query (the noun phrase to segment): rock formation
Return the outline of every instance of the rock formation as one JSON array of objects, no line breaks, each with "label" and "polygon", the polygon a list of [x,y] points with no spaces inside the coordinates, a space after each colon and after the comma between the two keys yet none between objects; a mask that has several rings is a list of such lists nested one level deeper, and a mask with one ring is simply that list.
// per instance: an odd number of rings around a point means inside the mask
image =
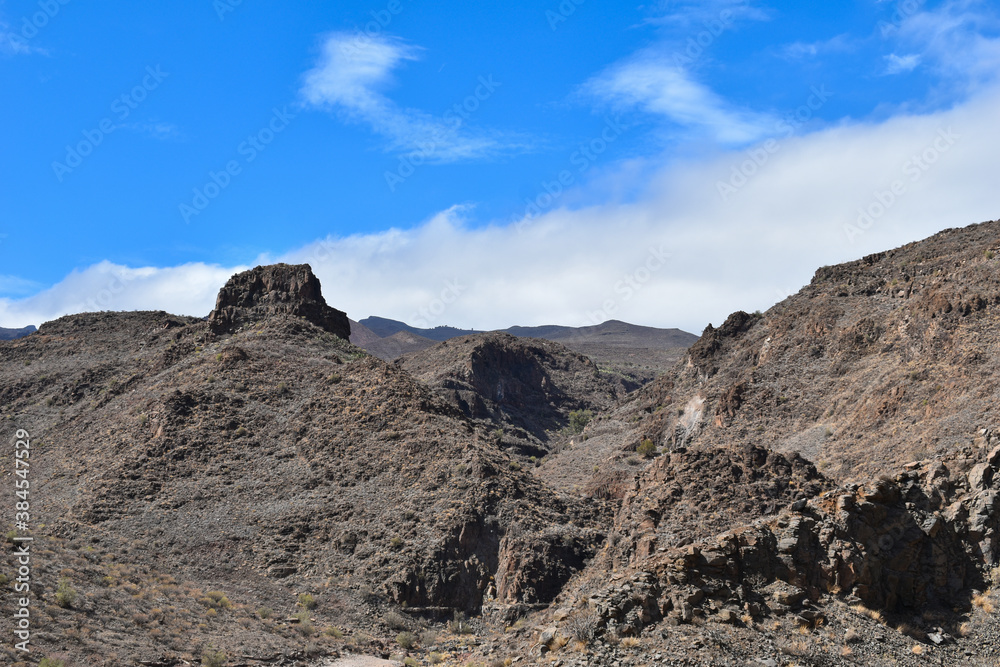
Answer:
[{"label": "rock formation", "polygon": [[233,276],[222,289],[218,296],[216,306],[209,317],[210,330],[217,334],[231,334],[256,322],[278,315],[289,315],[302,318],[337,336],[346,340],[350,338],[350,323],[345,313],[328,306],[322,295],[320,283],[308,265],[277,264],[259,267]]}]

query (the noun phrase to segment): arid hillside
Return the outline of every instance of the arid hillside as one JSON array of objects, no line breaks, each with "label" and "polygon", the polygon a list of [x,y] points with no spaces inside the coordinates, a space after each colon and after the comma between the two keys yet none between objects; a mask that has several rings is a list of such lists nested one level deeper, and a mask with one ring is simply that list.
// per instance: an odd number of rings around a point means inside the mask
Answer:
[{"label": "arid hillside", "polygon": [[[278,265],[233,277],[208,321],[156,313],[105,313],[71,316],[45,324],[35,335],[0,345],[0,395],[5,443],[20,429],[31,434],[32,535],[36,549],[45,553],[33,590],[38,597],[38,651],[71,656],[84,665],[113,650],[122,660],[197,661],[210,645],[238,654],[300,656],[308,643],[312,652],[339,652],[345,644],[334,635],[347,629],[360,648],[396,634],[383,619],[393,609],[430,608],[440,615],[477,612],[487,596],[493,604],[545,603],[598,546],[604,536],[585,503],[558,498],[503,452],[463,414],[401,370],[372,357],[345,341],[347,317],[324,304],[309,268]],[[61,580],[79,593],[71,605],[60,606],[56,591]],[[4,457],[5,488],[13,489],[13,457]],[[314,596],[316,609],[301,607],[299,595]],[[316,619],[307,623],[292,615],[304,611]],[[548,544],[558,557],[542,558]],[[9,635],[9,614],[0,623]]]},{"label": "arid hillside", "polygon": [[911,461],[940,457],[971,445],[983,429],[1000,424],[1000,242],[1000,221],[942,232],[928,239],[847,264],[819,269],[809,286],[762,314],[735,313],[717,328],[709,327],[678,367],[639,392],[630,408],[645,435],[666,448],[734,443],[753,444],[784,452],[797,452],[815,463],[826,475],[839,479],[891,473]]}]

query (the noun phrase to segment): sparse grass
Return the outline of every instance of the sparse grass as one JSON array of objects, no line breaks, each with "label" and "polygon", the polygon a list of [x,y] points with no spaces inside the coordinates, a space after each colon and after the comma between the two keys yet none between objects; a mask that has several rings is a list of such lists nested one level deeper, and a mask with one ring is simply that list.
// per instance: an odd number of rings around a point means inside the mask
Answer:
[{"label": "sparse grass", "polygon": [[884,615],[880,611],[871,609],[863,605],[853,605],[850,610],[868,617],[877,622],[884,625],[885,621]]},{"label": "sparse grass", "polygon": [[599,621],[598,617],[594,614],[586,614],[570,618],[566,623],[566,629],[571,637],[585,644],[589,644],[595,637]]},{"label": "sparse grass", "polygon": [[38,663],[38,667],[64,667],[64,663],[63,661],[52,658],[45,657]]},{"label": "sparse grass", "polygon": [[856,629],[852,628],[848,628],[845,633],[844,640],[847,643],[857,643],[863,641],[861,636]]},{"label": "sparse grass", "polygon": [[986,613],[992,613],[995,609],[990,593],[988,591],[984,593],[974,595],[972,601],[975,606],[981,609]]},{"label": "sparse grass", "polygon": [[335,639],[339,639],[343,638],[344,634],[340,629],[334,626],[330,626],[324,630],[323,634],[327,636]]},{"label": "sparse grass", "polygon": [[440,653],[436,652],[430,652],[427,657],[430,664],[435,665],[440,664],[444,659]]},{"label": "sparse grass", "polygon": [[388,611],[383,618],[383,621],[390,630],[397,631],[407,630],[410,625],[409,619],[403,615],[395,611]]},{"label": "sparse grass", "polygon": [[224,592],[220,591],[209,591],[198,601],[203,605],[211,610],[217,610],[222,609],[227,610],[232,608],[232,604]]},{"label": "sparse grass", "polygon": [[642,643],[641,639],[634,637],[626,637],[621,640],[620,645],[622,648],[631,650],[639,647]]},{"label": "sparse grass", "polygon": [[917,644],[912,646],[911,651],[914,655],[922,655],[924,652],[924,648],[921,644]]}]

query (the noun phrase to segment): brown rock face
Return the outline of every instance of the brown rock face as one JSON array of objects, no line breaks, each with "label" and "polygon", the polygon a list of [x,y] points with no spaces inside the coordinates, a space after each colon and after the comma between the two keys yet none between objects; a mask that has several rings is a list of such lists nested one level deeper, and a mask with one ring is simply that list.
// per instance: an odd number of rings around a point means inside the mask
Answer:
[{"label": "brown rock face", "polygon": [[231,334],[248,325],[276,315],[289,315],[303,318],[325,330],[347,340],[350,336],[350,323],[345,313],[328,306],[322,295],[320,282],[307,264],[299,265],[278,264],[266,266],[259,266],[249,271],[234,275],[220,291],[215,308],[209,317],[209,327],[215,334]]}]

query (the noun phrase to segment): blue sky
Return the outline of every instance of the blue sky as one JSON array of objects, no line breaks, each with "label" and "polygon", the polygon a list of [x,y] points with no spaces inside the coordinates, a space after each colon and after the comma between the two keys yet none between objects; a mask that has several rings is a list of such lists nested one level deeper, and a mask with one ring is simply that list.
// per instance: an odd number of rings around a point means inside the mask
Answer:
[{"label": "blue sky", "polygon": [[374,313],[425,325],[591,324],[609,318],[696,330],[736,309],[767,308],[808,281],[815,268],[997,216],[996,178],[1000,10],[995,3],[969,1],[804,3],[719,0],[638,4],[584,0],[497,4],[397,0],[327,3],[188,0],[146,2],[0,1],[0,119],[6,130],[0,154],[0,326],[21,326],[84,310],[164,309],[194,315],[208,314],[218,289],[233,272],[267,261],[309,261],[323,282],[326,299],[358,319]]}]

